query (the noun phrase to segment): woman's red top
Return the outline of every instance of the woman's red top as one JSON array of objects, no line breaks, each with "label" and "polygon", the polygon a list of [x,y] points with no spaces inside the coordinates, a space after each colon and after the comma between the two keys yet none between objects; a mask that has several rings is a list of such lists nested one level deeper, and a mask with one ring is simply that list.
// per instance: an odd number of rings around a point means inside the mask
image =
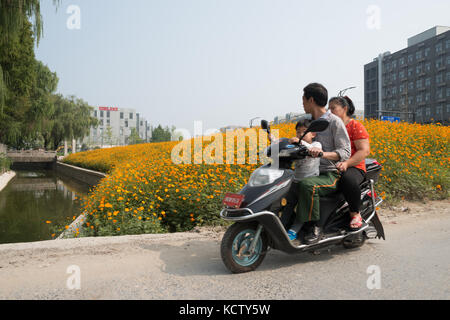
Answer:
[{"label": "woman's red top", "polygon": [[[355,146],[354,141],[359,140],[365,139],[369,139],[369,135],[365,128],[361,123],[357,121],[352,119],[346,126],[347,131],[350,139],[351,145],[351,156],[353,156],[357,151],[356,147]],[[365,161],[364,159],[363,161],[354,167],[358,168],[366,172],[366,168]]]}]

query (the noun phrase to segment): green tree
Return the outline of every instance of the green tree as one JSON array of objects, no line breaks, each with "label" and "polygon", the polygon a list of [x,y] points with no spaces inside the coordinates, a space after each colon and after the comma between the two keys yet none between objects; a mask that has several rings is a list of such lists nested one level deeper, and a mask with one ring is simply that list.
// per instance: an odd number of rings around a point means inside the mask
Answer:
[{"label": "green tree", "polygon": [[35,89],[37,76],[36,62],[34,52],[34,41],[33,34],[31,30],[31,23],[24,23],[21,32],[0,45],[0,63],[3,71],[1,72],[6,80],[7,89],[4,93],[4,104],[0,109],[0,142],[16,147],[23,147],[28,138],[29,131],[24,129],[24,122],[25,116],[30,110],[32,106],[32,98]]},{"label": "green tree", "polygon": [[143,141],[140,137],[136,129],[137,128],[131,128],[131,132],[129,137],[128,140],[128,144],[131,145],[136,144],[143,143]]},{"label": "green tree", "polygon": [[151,142],[162,142],[171,141],[172,134],[175,129],[175,127],[172,127],[172,129],[170,129],[166,126],[164,129],[161,125],[158,125],[158,127],[152,129],[152,135]]},{"label": "green tree", "polygon": [[[40,0],[0,0],[0,142],[16,148],[43,146],[48,149],[51,145],[56,149],[63,140],[80,139],[89,134],[90,126],[97,126],[97,120],[89,115],[93,109],[86,102],[73,96],[66,98],[55,93],[59,81],[57,75],[41,62],[37,61],[34,54],[34,47],[35,39],[38,44],[42,33],[42,19],[40,13]],[[59,4],[60,0],[53,0],[54,4]]]},{"label": "green tree", "polygon": [[42,138],[44,148],[46,149],[50,147],[51,137],[51,133],[54,123],[52,116],[55,111],[52,95],[55,93],[59,79],[56,74],[50,71],[48,67],[38,60],[36,63],[36,70],[37,76],[35,90],[33,96],[33,103],[31,108],[27,114],[25,121],[28,125],[29,135],[31,136],[35,135],[35,139]]},{"label": "green tree", "polygon": [[[10,45],[10,41],[15,41],[17,38],[29,24],[31,27],[32,35],[36,40],[38,45],[42,35],[43,27],[42,17],[40,11],[40,0],[0,0],[0,47]],[[3,113],[3,109],[6,101],[8,88],[8,73],[4,71],[4,67],[0,62],[0,114]],[[60,0],[53,0],[53,2],[57,7],[60,2]],[[34,21],[31,25],[30,21]]]},{"label": "green tree", "polygon": [[53,124],[51,133],[51,137],[55,151],[64,140],[81,139],[89,135],[90,128],[98,126],[98,120],[90,115],[93,108],[84,101],[73,96],[66,98],[59,94],[53,96],[54,102],[54,113],[52,117]]},{"label": "green tree", "polygon": [[105,132],[104,133],[105,143],[111,146],[113,143],[113,133],[111,127],[108,125]]}]

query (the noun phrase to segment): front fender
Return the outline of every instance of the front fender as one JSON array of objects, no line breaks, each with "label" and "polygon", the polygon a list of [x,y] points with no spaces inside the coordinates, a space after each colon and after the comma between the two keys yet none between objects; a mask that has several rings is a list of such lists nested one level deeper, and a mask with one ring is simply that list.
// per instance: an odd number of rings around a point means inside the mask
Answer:
[{"label": "front fender", "polygon": [[266,233],[271,240],[272,246],[274,248],[289,253],[294,253],[299,251],[298,248],[294,247],[287,234],[279,218],[273,212],[265,211],[254,213],[248,208],[242,209],[223,209],[220,214],[223,219],[225,220],[237,222],[256,222],[262,225]]}]

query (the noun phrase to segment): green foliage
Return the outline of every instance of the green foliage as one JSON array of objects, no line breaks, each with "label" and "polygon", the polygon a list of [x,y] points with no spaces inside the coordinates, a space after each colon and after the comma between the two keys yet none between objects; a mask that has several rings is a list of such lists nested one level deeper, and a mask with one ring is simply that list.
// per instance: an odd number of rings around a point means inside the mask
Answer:
[{"label": "green foliage", "polygon": [[[153,217],[148,219],[144,218],[139,219],[130,215],[124,219],[118,220],[116,223],[112,224],[106,219],[100,217],[98,214],[94,219],[89,219],[96,228],[90,228],[91,224],[83,226],[83,230],[81,236],[108,236],[131,235],[146,234],[167,233],[167,229],[163,227],[159,220]],[[110,216],[111,220],[114,218]]]},{"label": "green foliage", "polygon": [[140,137],[136,129],[137,128],[131,128],[131,132],[129,137],[128,140],[128,144],[130,145],[139,144],[144,142]]},{"label": "green foliage", "polygon": [[[40,11],[40,0],[0,0],[0,45],[4,42],[8,41],[16,35],[23,27],[23,25],[29,23],[30,20],[33,21],[33,36],[39,41],[42,35],[43,27],[42,17]],[[58,5],[61,0],[53,0],[54,5]]]},{"label": "green foliage", "polygon": [[29,123],[26,122],[27,114],[32,107],[32,98],[36,84],[36,61],[34,55],[34,41],[31,30],[31,24],[27,23],[19,34],[6,43],[0,44],[0,63],[4,79],[6,79],[0,87],[4,95],[4,105],[0,114],[0,141],[9,145],[16,147],[23,146],[31,130]]},{"label": "green foliage", "polygon": [[51,120],[53,124],[50,135],[53,142],[53,148],[56,150],[61,143],[65,140],[79,139],[88,135],[91,127],[98,125],[98,120],[90,115],[93,108],[84,101],[73,96],[66,98],[59,94],[52,96],[54,107],[54,112],[51,117]]},{"label": "green foliage", "polygon": [[[63,140],[83,138],[88,135],[90,127],[97,125],[97,121],[89,115],[92,109],[86,102],[72,96],[67,98],[55,94],[59,80],[56,74],[41,62],[35,59],[34,49],[35,39],[39,41],[42,31],[42,23],[39,0],[0,0],[0,141],[16,149],[41,147],[57,149]],[[60,0],[53,0],[54,4],[59,4]]]},{"label": "green foliage", "polygon": [[6,82],[5,84],[3,69],[0,63],[0,116],[3,115],[3,111],[6,97],[7,91]]},{"label": "green foliage", "polygon": [[36,85],[34,89],[32,106],[26,116],[25,121],[28,125],[31,138],[38,141],[42,141],[42,145],[46,149],[50,147],[51,135],[51,130],[54,124],[51,118],[54,112],[54,107],[52,99],[52,95],[56,90],[59,79],[56,74],[50,71],[49,68],[39,61],[36,61]]},{"label": "green foliage", "polygon": [[106,129],[103,133],[105,141],[105,144],[109,145],[113,145],[114,141],[113,137],[114,137],[111,127],[108,125]]},{"label": "green foliage", "polygon": [[3,172],[9,171],[12,163],[10,159],[4,154],[0,154],[0,174],[5,173]]},{"label": "green foliage", "polygon": [[162,128],[161,124],[160,126],[159,124],[158,127],[152,129],[152,135],[151,142],[164,142],[171,141],[172,134],[175,129],[176,128],[169,129],[169,127]]},{"label": "green foliage", "polygon": [[[38,45],[42,34],[43,27],[42,18],[40,12],[40,0],[0,0],[0,48],[5,47],[11,47],[11,44],[17,41],[24,29],[28,29],[32,32],[30,37],[36,39]],[[0,62],[0,116],[3,116],[3,113],[7,96],[8,77],[8,73],[4,72],[2,64]],[[53,2],[57,7],[61,0],[53,0]],[[33,20],[33,24],[29,23]]]},{"label": "green foliage", "polygon": [[[0,46],[0,64],[6,79],[6,103],[0,114],[0,142],[4,143],[17,149],[24,148],[40,147],[57,149],[63,140],[68,140],[82,138],[89,134],[90,126],[97,126],[97,120],[90,116],[92,109],[86,102],[73,96],[66,98],[55,93],[59,80],[56,74],[41,62],[36,60],[34,54],[34,43],[30,23],[28,23],[17,37]],[[3,90],[0,82],[0,91]]]}]

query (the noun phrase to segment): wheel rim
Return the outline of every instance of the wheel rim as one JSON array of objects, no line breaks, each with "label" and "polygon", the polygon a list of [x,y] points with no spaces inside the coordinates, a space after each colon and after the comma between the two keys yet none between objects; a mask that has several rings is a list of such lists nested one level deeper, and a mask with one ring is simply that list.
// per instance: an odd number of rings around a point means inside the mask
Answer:
[{"label": "wheel rim", "polygon": [[253,254],[249,254],[249,250],[252,242],[255,236],[256,230],[248,229],[242,231],[234,238],[232,246],[232,256],[234,261],[238,264],[242,266],[249,266],[256,262],[259,257],[261,253],[262,247],[262,240],[260,236],[257,243]]}]

